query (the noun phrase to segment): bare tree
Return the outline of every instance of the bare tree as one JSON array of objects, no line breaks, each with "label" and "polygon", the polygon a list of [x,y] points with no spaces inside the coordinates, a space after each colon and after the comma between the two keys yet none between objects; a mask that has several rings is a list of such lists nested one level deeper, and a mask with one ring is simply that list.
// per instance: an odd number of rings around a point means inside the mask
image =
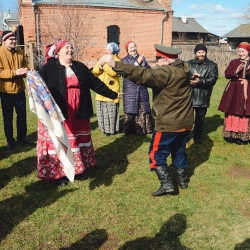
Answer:
[{"label": "bare tree", "polygon": [[241,17],[241,19],[245,24],[250,23],[250,3],[248,3],[246,7],[245,9],[244,7],[243,13]]},{"label": "bare tree", "polygon": [[87,48],[93,46],[94,42],[94,38],[89,35],[92,27],[91,18],[89,17],[88,6],[84,5],[84,1],[70,0],[65,1],[63,0],[57,0],[57,3],[53,5],[49,5],[45,8],[44,8],[39,12],[40,18],[39,26],[39,30],[41,41],[42,46],[44,47],[48,44],[53,42],[59,38],[68,40],[74,45],[75,49],[75,60],[83,59],[87,52]]},{"label": "bare tree", "polygon": [[178,42],[185,43],[189,41],[189,40],[186,33],[180,32],[178,32],[178,36],[179,36]]}]

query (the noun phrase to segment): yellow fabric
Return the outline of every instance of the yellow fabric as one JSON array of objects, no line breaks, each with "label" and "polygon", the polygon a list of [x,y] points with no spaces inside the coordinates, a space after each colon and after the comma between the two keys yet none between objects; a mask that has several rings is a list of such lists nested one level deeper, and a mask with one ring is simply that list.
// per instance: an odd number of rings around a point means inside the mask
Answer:
[{"label": "yellow fabric", "polygon": [[[105,83],[108,88],[116,92],[120,92],[120,78],[115,71],[113,71],[112,67],[110,67],[106,62],[104,65],[102,70],[98,67],[100,66],[99,61],[94,67],[92,71],[99,79]],[[111,99],[98,94],[96,94],[96,100],[99,101],[103,101],[110,102],[119,103],[119,98],[113,100]],[[114,60],[116,61],[120,61],[119,57],[117,55],[113,55]]]},{"label": "yellow fabric", "polygon": [[20,68],[25,67],[27,67],[27,64],[25,60],[24,54],[22,50],[18,48],[16,52],[12,52],[6,48],[4,44],[0,47],[0,92],[2,92],[11,94],[15,94],[20,92],[24,90],[25,89],[25,85],[23,80],[23,76],[16,76],[15,71]]}]

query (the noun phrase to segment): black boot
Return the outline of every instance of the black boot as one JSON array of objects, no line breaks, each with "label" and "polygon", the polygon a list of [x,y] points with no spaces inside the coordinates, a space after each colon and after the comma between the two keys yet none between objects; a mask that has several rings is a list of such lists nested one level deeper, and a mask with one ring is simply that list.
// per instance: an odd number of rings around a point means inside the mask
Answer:
[{"label": "black boot", "polygon": [[177,181],[179,185],[182,189],[187,189],[188,187],[188,177],[186,173],[186,168],[177,168],[176,171],[177,176],[175,177],[177,177]]},{"label": "black boot", "polygon": [[62,186],[60,187],[64,186],[67,186],[68,184],[68,179],[65,175],[65,177],[62,177],[57,180],[58,182],[58,186]]},{"label": "black boot", "polygon": [[158,166],[155,170],[156,173],[158,177],[161,182],[161,186],[160,187],[157,191],[152,193],[152,196],[157,196],[161,195],[165,193],[174,192],[174,189],[170,175],[168,171],[167,166]]}]

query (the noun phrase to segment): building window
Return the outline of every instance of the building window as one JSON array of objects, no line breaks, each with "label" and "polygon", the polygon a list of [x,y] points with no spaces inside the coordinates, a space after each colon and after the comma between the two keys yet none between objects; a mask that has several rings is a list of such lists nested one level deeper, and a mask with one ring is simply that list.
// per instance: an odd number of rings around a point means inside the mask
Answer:
[{"label": "building window", "polygon": [[119,26],[113,25],[109,26],[107,28],[107,41],[108,43],[113,42],[115,42],[118,46],[119,44],[119,40],[120,30]]}]

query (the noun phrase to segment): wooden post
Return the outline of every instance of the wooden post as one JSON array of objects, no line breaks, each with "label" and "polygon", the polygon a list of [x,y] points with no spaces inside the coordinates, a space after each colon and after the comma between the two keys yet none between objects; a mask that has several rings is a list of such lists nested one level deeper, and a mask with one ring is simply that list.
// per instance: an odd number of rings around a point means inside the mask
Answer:
[{"label": "wooden post", "polygon": [[35,69],[34,64],[34,57],[33,53],[34,43],[29,42],[29,44],[28,42],[25,46],[25,56],[28,64],[28,68],[32,70],[34,70]]}]

